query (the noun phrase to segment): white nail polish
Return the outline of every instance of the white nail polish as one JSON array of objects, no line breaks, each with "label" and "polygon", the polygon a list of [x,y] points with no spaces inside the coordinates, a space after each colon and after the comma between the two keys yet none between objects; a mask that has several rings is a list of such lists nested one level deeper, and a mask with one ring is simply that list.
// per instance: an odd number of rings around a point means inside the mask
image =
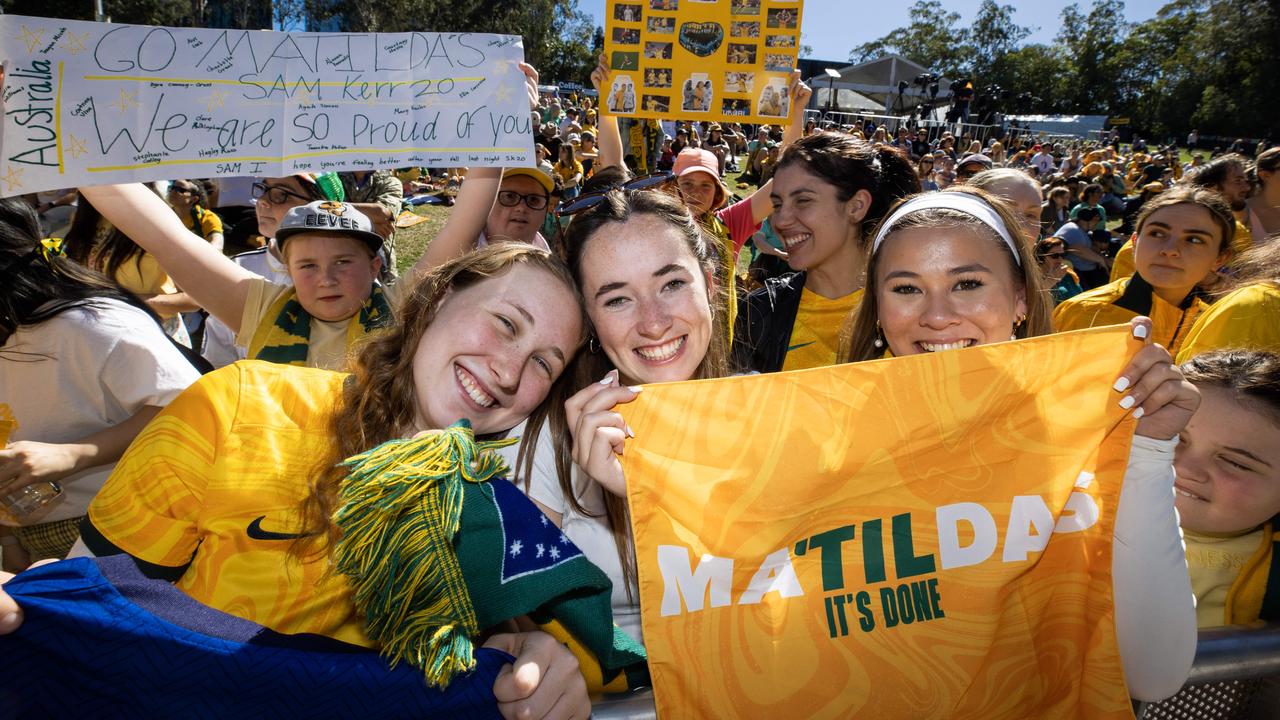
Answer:
[{"label": "white nail polish", "polygon": [[1134,328],[1133,333],[1133,337],[1140,339],[1145,339],[1148,335],[1148,328],[1144,325],[1139,325]]},{"label": "white nail polish", "polygon": [[1133,396],[1127,394],[1119,403],[1120,407],[1126,410],[1134,406],[1135,402],[1136,402]]},{"label": "white nail polish", "polygon": [[1113,385],[1113,389],[1118,392],[1122,392],[1130,386],[1130,380],[1126,377],[1119,377]]},{"label": "white nail polish", "polygon": [[612,382],[613,378],[613,371],[609,371],[599,383],[601,385],[608,385]]},{"label": "white nail polish", "polygon": [[628,389],[634,393],[638,393],[642,392],[643,388],[644,387],[636,385],[638,386],[629,386]]},{"label": "white nail polish", "polygon": [[1138,407],[1133,411],[1132,416],[1135,419],[1140,419],[1146,413],[1142,407]]}]

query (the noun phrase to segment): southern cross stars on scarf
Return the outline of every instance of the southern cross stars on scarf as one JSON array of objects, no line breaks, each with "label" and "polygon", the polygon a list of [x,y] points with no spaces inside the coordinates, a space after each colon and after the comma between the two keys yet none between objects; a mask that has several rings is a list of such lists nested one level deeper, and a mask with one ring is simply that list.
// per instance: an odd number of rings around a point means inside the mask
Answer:
[{"label": "southern cross stars on scarf", "polygon": [[393,663],[402,660],[423,670],[429,683],[440,688],[474,666],[473,643],[481,631],[525,614],[552,634],[575,645],[589,680],[597,677],[597,689],[617,690],[648,683],[644,650],[612,622],[610,581],[517,489],[501,477],[509,469],[493,450],[514,440],[477,442],[466,420],[416,439],[390,441],[344,462],[352,470],[339,489],[339,508],[333,518],[342,535],[334,549],[336,569],[348,577],[370,638],[378,641]]}]

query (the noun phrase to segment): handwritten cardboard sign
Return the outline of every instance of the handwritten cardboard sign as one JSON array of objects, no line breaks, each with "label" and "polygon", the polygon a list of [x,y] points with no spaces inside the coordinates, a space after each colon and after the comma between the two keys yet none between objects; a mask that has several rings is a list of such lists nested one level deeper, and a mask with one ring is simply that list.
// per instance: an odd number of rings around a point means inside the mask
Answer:
[{"label": "handwritten cardboard sign", "polygon": [[787,81],[797,62],[802,0],[609,0],[605,40],[610,76],[601,101],[608,112],[621,116],[718,120],[758,123],[777,123],[790,115]]},{"label": "handwritten cardboard sign", "polygon": [[3,93],[5,115],[0,143],[0,197],[71,186],[182,177],[279,176],[295,173],[415,166],[534,166],[532,128],[523,75],[516,65],[524,59],[519,36],[460,33],[304,33],[155,27],[0,15],[0,54],[6,69]]}]

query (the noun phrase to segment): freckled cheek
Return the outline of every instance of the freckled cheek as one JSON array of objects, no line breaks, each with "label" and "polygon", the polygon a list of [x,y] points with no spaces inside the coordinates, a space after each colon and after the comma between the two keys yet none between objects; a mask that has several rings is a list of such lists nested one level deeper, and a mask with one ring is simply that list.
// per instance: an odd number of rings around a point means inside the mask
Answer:
[{"label": "freckled cheek", "polygon": [[600,342],[612,348],[619,347],[625,343],[627,337],[633,329],[635,324],[631,312],[625,311],[616,312],[602,311],[592,318],[596,331],[597,336]]}]

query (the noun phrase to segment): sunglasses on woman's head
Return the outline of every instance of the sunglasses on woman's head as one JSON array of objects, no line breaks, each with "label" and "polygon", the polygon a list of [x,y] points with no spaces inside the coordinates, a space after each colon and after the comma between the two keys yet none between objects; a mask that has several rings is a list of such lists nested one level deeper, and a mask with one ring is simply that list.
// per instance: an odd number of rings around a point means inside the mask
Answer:
[{"label": "sunglasses on woman's head", "polygon": [[674,176],[669,173],[656,173],[636,178],[600,191],[585,194],[560,204],[555,213],[560,216],[573,215],[589,209],[600,203],[606,194],[614,190],[645,190],[657,188],[669,182]]},{"label": "sunglasses on woman's head", "polygon": [[1053,252],[1040,254],[1038,256],[1041,260],[1054,259],[1062,259],[1066,257],[1066,252],[1062,251]]}]

